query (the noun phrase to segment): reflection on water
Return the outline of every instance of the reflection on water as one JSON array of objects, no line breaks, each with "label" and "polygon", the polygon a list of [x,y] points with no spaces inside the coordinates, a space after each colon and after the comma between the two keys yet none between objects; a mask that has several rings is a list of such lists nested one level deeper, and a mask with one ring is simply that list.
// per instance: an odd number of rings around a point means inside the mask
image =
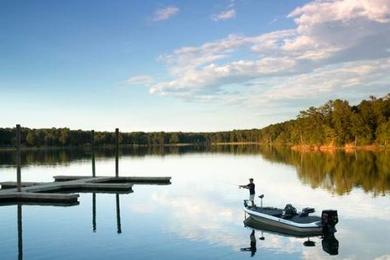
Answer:
[{"label": "reflection on water", "polygon": [[293,165],[296,169],[299,177],[302,182],[309,185],[314,188],[322,187],[336,194],[341,195],[349,192],[355,187],[361,187],[367,192],[371,192],[375,195],[383,195],[390,190],[390,151],[379,152],[357,151],[352,153],[338,152],[331,153],[315,152],[298,152],[285,149],[268,149],[261,147],[261,154],[269,160]]},{"label": "reflection on water", "polygon": [[322,250],[330,255],[338,255],[339,246],[339,242],[336,238],[334,232],[326,232],[322,234],[311,233],[303,234],[296,233],[267,224],[258,222],[251,217],[249,217],[244,220],[244,226],[252,229],[250,237],[251,244],[250,251],[252,252],[256,252],[256,245],[255,230],[261,232],[260,240],[264,241],[267,237],[263,234],[269,233],[267,234],[274,234],[278,236],[288,237],[292,237],[301,238],[299,237],[307,238],[307,240],[303,242],[303,246],[308,247],[313,247],[317,245],[314,241],[309,238],[317,237],[321,239]]},{"label": "reflection on water", "polygon": [[[142,157],[152,155],[164,156],[165,155],[183,154],[205,152],[213,152],[235,154],[259,154],[259,146],[249,145],[235,146],[230,146],[161,146],[137,147],[122,147],[120,151],[120,155],[125,156]],[[77,160],[90,159],[91,155],[91,150],[86,148],[74,148],[72,149],[48,149],[26,150],[22,151],[21,160],[22,165],[49,165],[66,164]],[[16,157],[15,152],[7,150],[0,150],[0,166],[4,167],[16,165]],[[115,148],[100,148],[95,150],[95,157],[100,158],[109,158],[115,156]]]},{"label": "reflection on water", "polygon": [[[23,204],[18,202],[17,207],[17,224],[18,250],[18,259],[21,260],[23,259],[23,213],[22,215],[23,209]],[[121,224],[120,205],[120,201],[119,194],[115,194],[116,200],[116,223],[117,227],[116,231],[119,235],[120,234],[122,233]],[[92,228],[93,232],[96,232],[96,193],[92,193]]]},{"label": "reflection on water", "polygon": [[[335,194],[340,195],[348,193],[355,187],[360,187],[366,192],[370,192],[375,196],[380,195],[384,195],[390,191],[390,151],[375,152],[367,151],[358,151],[351,153],[347,153],[340,151],[331,153],[317,152],[299,152],[284,148],[273,148],[266,146],[247,145],[227,146],[220,146],[207,147],[201,146],[145,147],[123,148],[120,153],[121,156],[143,157],[153,155],[161,156],[174,154],[181,155],[193,153],[221,153],[241,155],[254,155],[258,154],[270,161],[281,163],[295,167],[297,174],[302,183],[309,185],[314,188],[324,188]],[[66,165],[78,160],[90,160],[91,158],[91,151],[84,149],[66,149],[54,150],[45,150],[23,151],[21,161],[23,165]],[[6,151],[0,151],[0,167],[13,167],[16,163],[16,157],[14,152]],[[115,151],[109,148],[103,149],[96,149],[95,155],[92,156],[93,161],[97,158],[110,158],[115,155]]]},{"label": "reflection on water", "polygon": [[[326,259],[335,254],[341,259],[386,259],[390,254],[387,243],[390,239],[389,163],[385,153],[359,152],[355,154],[336,153],[332,154],[313,153],[309,154],[257,146],[216,146],[209,149],[204,147],[186,147],[122,149],[120,160],[120,176],[172,176],[172,184],[168,186],[152,186],[134,185],[134,193],[126,195],[87,193],[80,194],[80,204],[72,207],[8,206],[0,207],[0,241],[1,259],[102,259],[182,259],[247,259],[251,257],[267,259]],[[245,183],[249,177],[254,177],[258,193],[266,194],[264,205],[283,206],[289,202],[299,209],[310,206],[320,209],[333,208],[338,210],[340,222],[337,227],[336,239],[287,237],[264,229],[243,228],[243,216],[242,201],[248,193],[237,188],[236,184]],[[91,151],[79,149],[70,150],[24,151],[22,157],[22,181],[51,181],[53,175],[91,175],[92,160]],[[114,150],[100,148],[96,153],[96,176],[115,176]],[[0,156],[0,181],[14,181],[16,177],[14,153],[1,151]]]},{"label": "reflection on water", "polygon": [[245,248],[242,248],[239,250],[244,251],[249,251],[251,252],[251,256],[252,258],[255,254],[257,250],[256,241],[255,230],[251,230],[253,231],[251,232],[249,238],[250,242],[250,246]]}]

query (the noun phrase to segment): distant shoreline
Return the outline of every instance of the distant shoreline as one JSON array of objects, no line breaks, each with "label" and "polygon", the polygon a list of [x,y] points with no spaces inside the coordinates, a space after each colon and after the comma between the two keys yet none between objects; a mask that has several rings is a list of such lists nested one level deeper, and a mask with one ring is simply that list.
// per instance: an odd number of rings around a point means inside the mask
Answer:
[{"label": "distant shoreline", "polygon": [[[389,150],[390,146],[379,145],[375,144],[365,145],[359,145],[347,144],[342,146],[330,145],[315,145],[303,144],[299,145],[283,144],[267,144],[255,142],[219,142],[217,143],[185,143],[167,144],[159,145],[155,144],[151,145],[137,144],[120,144],[120,148],[127,148],[170,147],[177,147],[200,146],[220,146],[251,145],[265,146],[276,147],[282,147],[289,148],[294,151],[303,152],[328,152],[343,151],[347,152],[360,151],[373,151],[375,152],[380,151]],[[71,146],[22,146],[20,150],[27,151],[51,150],[74,149],[91,149],[91,145],[75,145]],[[95,148],[100,149],[114,149],[116,145],[96,145]],[[6,147],[0,147],[0,151],[15,151],[17,147],[8,146]]]},{"label": "distant shoreline", "polygon": [[346,152],[351,152],[360,150],[363,151],[380,151],[387,150],[389,149],[388,145],[387,147],[382,145],[373,144],[367,145],[357,145],[347,144],[343,146],[327,145],[295,145],[291,146],[291,149],[295,151],[304,152],[314,152],[318,151],[323,152],[332,152],[340,150],[342,150]]}]

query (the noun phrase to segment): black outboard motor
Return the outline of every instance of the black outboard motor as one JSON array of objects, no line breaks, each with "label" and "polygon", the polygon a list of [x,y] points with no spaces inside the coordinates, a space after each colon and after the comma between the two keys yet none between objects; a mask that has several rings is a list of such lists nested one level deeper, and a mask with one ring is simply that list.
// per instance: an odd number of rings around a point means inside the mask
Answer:
[{"label": "black outboard motor", "polygon": [[323,228],[323,233],[326,234],[332,234],[337,231],[336,230],[335,227],[338,222],[338,217],[337,210],[324,210],[322,211],[321,220]]}]

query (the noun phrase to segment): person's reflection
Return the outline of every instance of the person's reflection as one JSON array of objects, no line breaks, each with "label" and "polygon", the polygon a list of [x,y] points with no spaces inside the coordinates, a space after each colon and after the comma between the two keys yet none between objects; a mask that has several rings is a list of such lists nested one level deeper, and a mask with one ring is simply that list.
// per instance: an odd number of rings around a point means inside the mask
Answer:
[{"label": "person's reflection", "polygon": [[250,247],[244,248],[239,249],[242,251],[249,251],[251,252],[251,256],[252,258],[255,254],[257,250],[256,243],[255,230],[252,230],[251,234],[250,235]]}]

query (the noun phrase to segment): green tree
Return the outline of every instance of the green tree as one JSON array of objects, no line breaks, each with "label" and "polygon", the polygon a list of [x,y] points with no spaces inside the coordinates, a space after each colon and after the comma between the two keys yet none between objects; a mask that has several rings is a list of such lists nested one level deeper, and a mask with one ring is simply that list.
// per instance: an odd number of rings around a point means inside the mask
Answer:
[{"label": "green tree", "polygon": [[379,126],[376,133],[377,138],[377,142],[380,144],[387,146],[390,144],[390,122],[389,120],[386,122],[384,122],[381,124]]}]

